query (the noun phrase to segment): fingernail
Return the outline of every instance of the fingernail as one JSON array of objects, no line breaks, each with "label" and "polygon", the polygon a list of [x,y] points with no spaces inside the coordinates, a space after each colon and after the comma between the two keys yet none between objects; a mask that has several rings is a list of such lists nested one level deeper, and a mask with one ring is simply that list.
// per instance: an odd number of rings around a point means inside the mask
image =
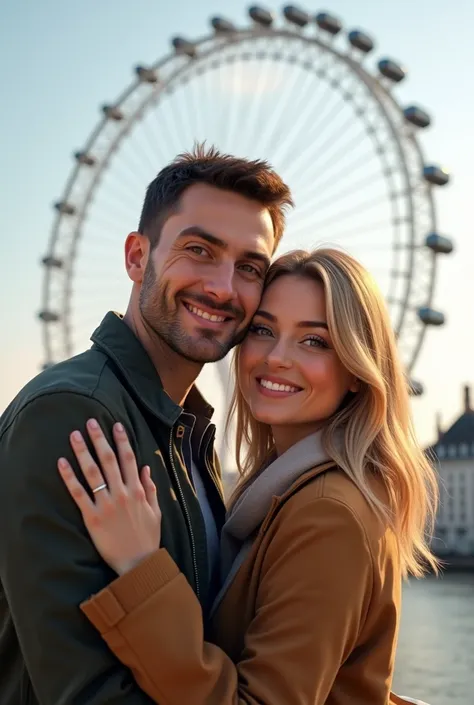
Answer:
[{"label": "fingernail", "polygon": [[78,442],[82,441],[82,436],[80,432],[78,431],[74,431],[72,434],[72,438],[73,440]]},{"label": "fingernail", "polygon": [[120,423],[116,423],[115,426],[116,431],[120,433],[122,433],[124,432],[124,428],[122,424]]},{"label": "fingernail", "polygon": [[59,465],[60,469],[65,469],[68,467],[68,463],[66,459],[64,458],[59,458],[58,463],[58,467]]},{"label": "fingernail", "polygon": [[87,423],[87,426],[91,429],[98,429],[99,425],[97,421],[94,419],[89,419]]}]

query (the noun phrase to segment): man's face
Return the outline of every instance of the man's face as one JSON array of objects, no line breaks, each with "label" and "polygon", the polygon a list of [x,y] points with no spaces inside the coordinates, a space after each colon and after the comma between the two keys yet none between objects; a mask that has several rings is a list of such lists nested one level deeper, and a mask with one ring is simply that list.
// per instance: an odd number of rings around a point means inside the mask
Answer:
[{"label": "man's face", "polygon": [[257,203],[237,194],[202,184],[197,184],[188,188],[181,198],[178,212],[170,216],[163,225],[159,241],[154,250],[150,251],[140,292],[140,311],[147,324],[165,341],[170,348],[185,358],[198,363],[214,362],[225,357],[229,350],[242,340],[260,301],[265,276],[274,246],[273,224],[268,210]]}]

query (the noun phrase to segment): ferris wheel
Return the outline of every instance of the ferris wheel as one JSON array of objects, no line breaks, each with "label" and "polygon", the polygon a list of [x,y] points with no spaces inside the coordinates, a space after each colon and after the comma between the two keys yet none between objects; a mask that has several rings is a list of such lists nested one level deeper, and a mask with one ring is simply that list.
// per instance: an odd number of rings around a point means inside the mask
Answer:
[{"label": "ferris wheel", "polygon": [[[418,134],[430,125],[430,116],[418,105],[403,106],[394,93],[407,74],[399,63],[386,57],[370,63],[375,41],[360,29],[345,32],[339,19],[325,12],[314,15],[294,6],[286,6],[279,18],[261,7],[249,8],[249,23],[242,27],[217,16],[211,20],[212,32],[199,40],[173,37],[171,52],[149,67],[136,66],[134,80],[115,101],[102,107],[100,120],[79,152],[59,202],[46,254],[42,261],[44,271],[41,318],[46,367],[88,347],[90,334],[108,309],[124,310],[130,288],[122,263],[123,236],[136,227],[146,186],[172,157],[203,140],[223,151],[253,158],[267,158],[291,188],[296,205],[278,254],[289,249],[333,245],[349,250],[373,272],[387,299],[403,362],[411,375],[428,327],[444,324],[444,315],[432,307],[438,257],[452,252],[452,241],[438,232],[433,191],[449,182],[448,172],[424,159]],[[413,393],[422,393],[421,384],[412,382]]]}]

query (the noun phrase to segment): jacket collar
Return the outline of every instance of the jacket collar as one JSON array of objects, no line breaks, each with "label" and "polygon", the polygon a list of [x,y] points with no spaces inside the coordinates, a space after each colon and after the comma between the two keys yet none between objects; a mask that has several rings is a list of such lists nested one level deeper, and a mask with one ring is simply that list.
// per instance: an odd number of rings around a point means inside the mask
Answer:
[{"label": "jacket collar", "polygon": [[280,496],[275,496],[272,501],[272,504],[266,516],[259,529],[259,534],[264,534],[281,507],[289,498],[295,494],[304,486],[319,476],[329,471],[333,471],[338,469],[337,464],[332,460],[327,460],[301,475],[291,486],[286,492]]},{"label": "jacket collar", "polygon": [[243,542],[261,525],[268,513],[274,497],[282,497],[290,490],[303,474],[315,467],[327,462],[330,458],[323,445],[323,431],[320,430],[307,436],[295,444],[280,456],[276,458],[260,471],[249,483],[243,492],[229,509],[224,529],[223,535],[230,534],[239,541]]},{"label": "jacket collar", "polygon": [[[107,313],[101,323],[91,336],[94,347],[99,349],[109,357],[120,370],[128,385],[144,406],[155,416],[168,426],[172,427],[184,409],[175,403],[168,395],[164,389],[160,378],[149,356],[139,340],[125,322],[120,314],[111,311]],[[186,399],[185,408],[192,413],[210,420],[214,410],[204,399],[197,388],[193,385]]]}]

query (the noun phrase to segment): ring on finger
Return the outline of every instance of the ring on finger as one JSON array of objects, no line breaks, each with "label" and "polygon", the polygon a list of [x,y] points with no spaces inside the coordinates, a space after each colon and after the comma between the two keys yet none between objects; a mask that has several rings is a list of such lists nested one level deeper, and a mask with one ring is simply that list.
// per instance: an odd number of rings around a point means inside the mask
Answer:
[{"label": "ring on finger", "polygon": [[107,484],[105,482],[94,489],[92,489],[92,493],[95,494],[102,490],[107,488]]}]

